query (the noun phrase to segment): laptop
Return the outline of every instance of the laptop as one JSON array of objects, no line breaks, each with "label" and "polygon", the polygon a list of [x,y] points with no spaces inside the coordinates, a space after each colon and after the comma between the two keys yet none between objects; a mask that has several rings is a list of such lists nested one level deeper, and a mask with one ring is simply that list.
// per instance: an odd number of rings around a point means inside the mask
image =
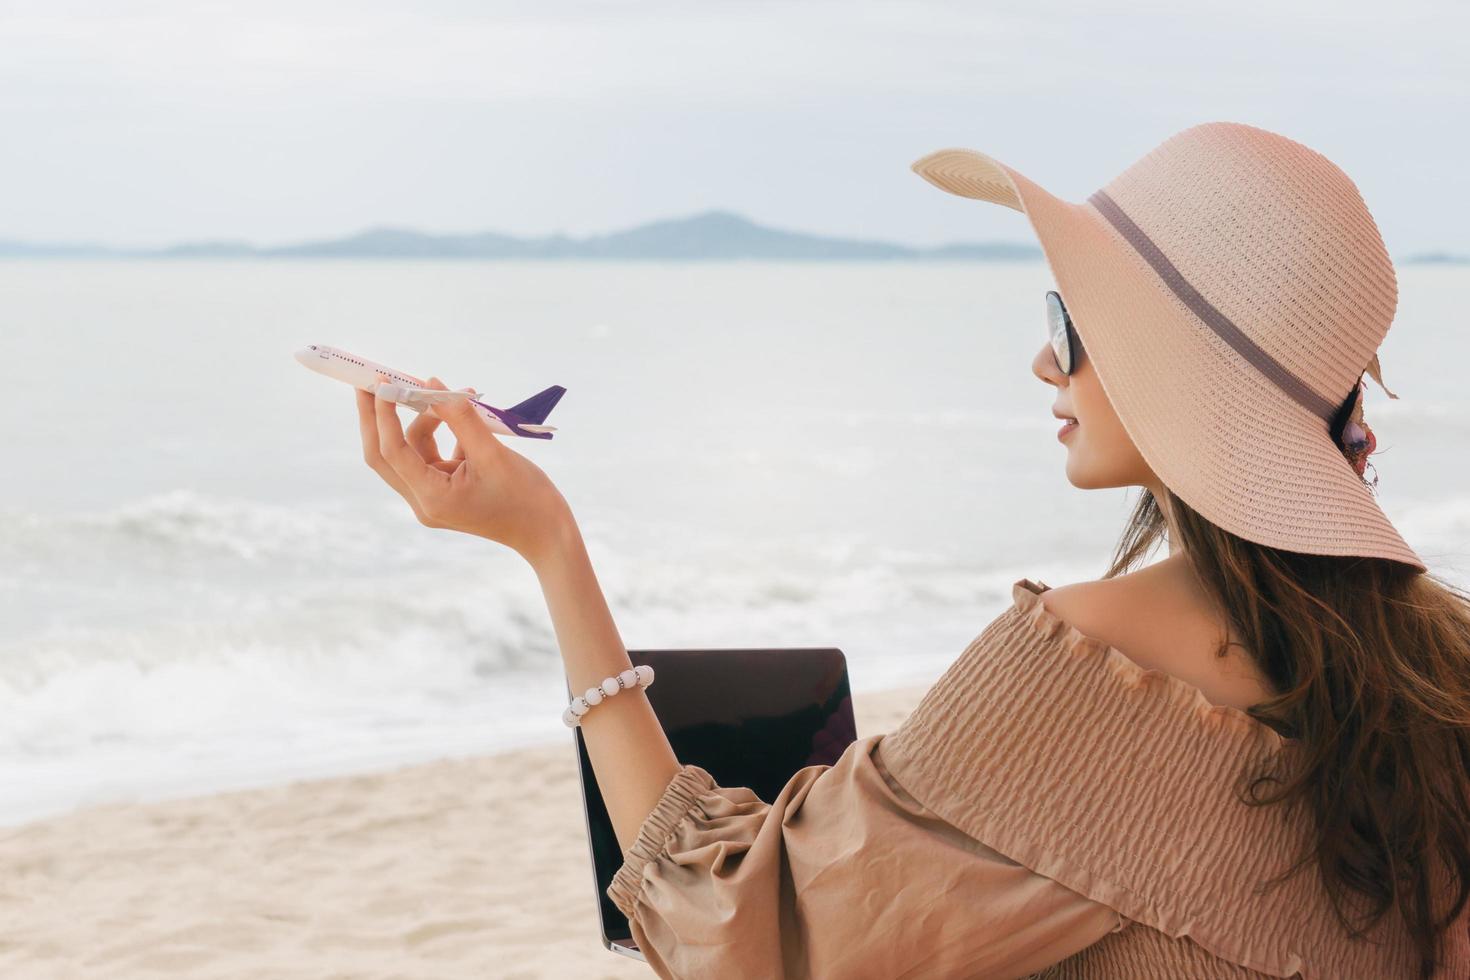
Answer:
[{"label": "laptop", "polygon": [[[704,767],[721,787],[748,787],[769,804],[797,771],[810,765],[832,765],[857,737],[845,655],[837,648],[779,648],[769,649],[629,650],[632,665],[647,664],[655,670],[655,682],[645,690],[679,761]],[[624,858],[597,784],[580,727],[574,730],[603,945],[610,951],[647,962],[631,935],[627,919],[605,894]]]}]

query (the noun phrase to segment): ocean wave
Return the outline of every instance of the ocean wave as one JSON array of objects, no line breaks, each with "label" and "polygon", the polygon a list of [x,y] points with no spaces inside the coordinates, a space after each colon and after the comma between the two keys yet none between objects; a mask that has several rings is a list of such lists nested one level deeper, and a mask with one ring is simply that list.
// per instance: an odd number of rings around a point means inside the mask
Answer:
[{"label": "ocean wave", "polygon": [[0,547],[42,558],[99,554],[125,561],[146,561],[154,557],[182,554],[219,556],[244,562],[259,562],[288,556],[296,560],[327,560],[345,552],[361,551],[363,538],[344,507],[328,502],[313,502],[310,506],[273,504],[237,498],[211,497],[189,489],[175,489],[98,511],[39,514],[12,509],[0,510]]},{"label": "ocean wave", "polygon": [[[111,786],[141,786],[159,780],[201,786],[237,764],[285,770],[298,752],[432,758],[435,745],[490,747],[532,733],[560,736],[562,662],[538,579],[518,555],[483,540],[422,528],[396,498],[379,506],[316,502],[282,505],[178,490],[88,513],[0,515],[0,565],[10,577],[0,608],[0,774],[28,787],[11,809],[28,813]],[[879,546],[860,534],[773,534],[759,541],[670,521],[655,528],[590,508],[579,520],[620,635],[630,649],[839,646],[847,652],[855,683],[903,682],[939,672],[1005,601],[1012,575],[947,553]]]},{"label": "ocean wave", "polygon": [[[12,630],[0,643],[0,685],[14,693],[34,691],[58,675],[102,663],[125,664],[141,673],[182,662],[230,661],[242,655],[276,659],[286,664],[336,658],[344,672],[385,656],[431,657],[445,676],[484,676],[553,662],[557,651],[538,581],[518,555],[469,536],[426,532],[401,506],[356,510],[334,503],[286,506],[175,491],[98,512],[51,516],[5,513],[2,555],[28,563],[9,593]],[[684,528],[653,529],[591,519],[583,525],[601,582],[621,626],[655,638],[662,632],[719,643],[765,632],[760,622],[784,621],[783,610],[794,610],[814,634],[840,635],[871,628],[885,617],[972,610],[999,596],[1005,585],[974,564],[944,555],[877,546],[852,536],[798,536],[751,542]]]}]

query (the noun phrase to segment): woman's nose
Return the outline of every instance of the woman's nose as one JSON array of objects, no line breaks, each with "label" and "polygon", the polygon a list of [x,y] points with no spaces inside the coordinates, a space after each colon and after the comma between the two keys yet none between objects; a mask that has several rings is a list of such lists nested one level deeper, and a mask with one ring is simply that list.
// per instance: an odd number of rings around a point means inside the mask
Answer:
[{"label": "woman's nose", "polygon": [[1055,355],[1050,343],[1044,343],[1033,359],[1032,366],[1034,374],[1044,382],[1060,387],[1065,383],[1066,375],[1062,373],[1057,364]]}]

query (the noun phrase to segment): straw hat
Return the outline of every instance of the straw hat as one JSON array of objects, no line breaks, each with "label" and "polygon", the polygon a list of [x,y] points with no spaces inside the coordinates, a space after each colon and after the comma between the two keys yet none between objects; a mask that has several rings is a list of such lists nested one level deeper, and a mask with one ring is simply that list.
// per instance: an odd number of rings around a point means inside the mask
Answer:
[{"label": "straw hat", "polygon": [[1062,298],[1111,403],[1143,457],[1166,486],[1207,519],[1240,537],[1272,547],[1311,554],[1388,558],[1428,570],[1402,538],[1330,433],[1332,419],[1367,371],[1382,386],[1376,353],[1393,319],[1397,301],[1396,275],[1375,223],[1352,180],[1322,154],[1280,135],[1239,123],[1211,122],[1178,131],[1081,203],[1061,200],[1000,161],[969,149],[945,149],[914,162],[914,171],[947,192],[1020,210],[1035,230]]}]

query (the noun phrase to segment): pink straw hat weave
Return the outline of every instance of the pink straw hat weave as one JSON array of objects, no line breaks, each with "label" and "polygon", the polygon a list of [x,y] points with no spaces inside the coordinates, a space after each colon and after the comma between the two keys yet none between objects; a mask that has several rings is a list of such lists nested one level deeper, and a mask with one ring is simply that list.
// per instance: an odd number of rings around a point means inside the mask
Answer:
[{"label": "pink straw hat weave", "polygon": [[971,150],[946,148],[912,164],[924,179],[953,194],[1012,207],[1028,217],[1086,352],[1122,424],[1159,479],[1202,516],[1239,537],[1279,549],[1321,555],[1382,557],[1428,570],[1394,527],[1330,433],[1332,419],[1367,371],[1382,386],[1376,355],[1397,309],[1397,277],[1376,225],[1352,180],[1322,154],[1280,135],[1240,123],[1210,122],[1178,131],[1080,204],[1060,199],[998,160]]}]

